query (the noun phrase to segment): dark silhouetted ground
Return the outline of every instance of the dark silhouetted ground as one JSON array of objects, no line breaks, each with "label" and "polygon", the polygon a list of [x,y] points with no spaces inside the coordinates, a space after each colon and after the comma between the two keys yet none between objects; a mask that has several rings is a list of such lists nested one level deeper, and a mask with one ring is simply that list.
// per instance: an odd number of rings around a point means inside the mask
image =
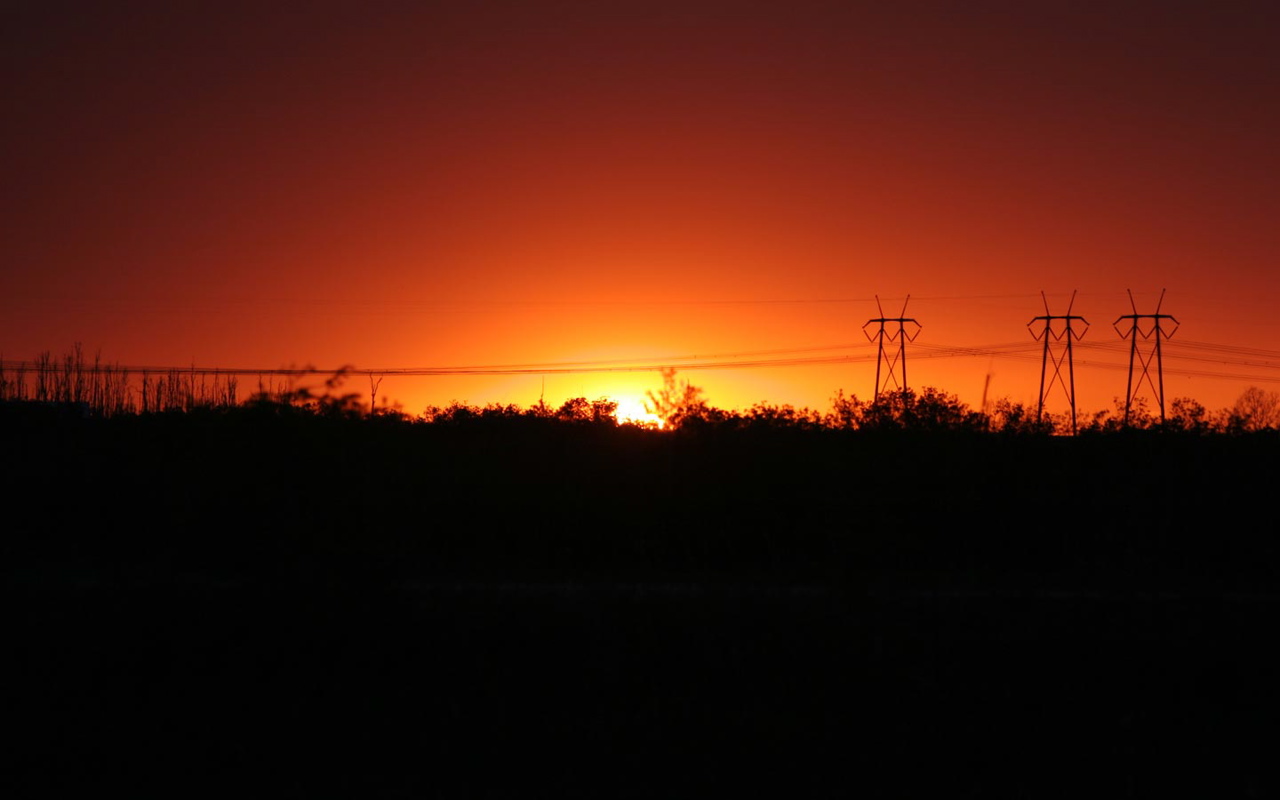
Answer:
[{"label": "dark silhouetted ground", "polygon": [[210,794],[297,796],[706,796],[719,795],[1023,797],[1268,796],[1278,789],[1270,745],[1279,707],[1271,638],[1280,619],[1273,492],[1280,442],[1268,435],[1198,437],[1139,432],[1060,438],[952,433],[704,430],[667,435],[610,426],[513,420],[451,427],[256,412],[89,419],[11,414],[4,418],[4,577],[9,609],[5,727],[18,734],[5,773],[22,797],[117,790],[131,796]]}]

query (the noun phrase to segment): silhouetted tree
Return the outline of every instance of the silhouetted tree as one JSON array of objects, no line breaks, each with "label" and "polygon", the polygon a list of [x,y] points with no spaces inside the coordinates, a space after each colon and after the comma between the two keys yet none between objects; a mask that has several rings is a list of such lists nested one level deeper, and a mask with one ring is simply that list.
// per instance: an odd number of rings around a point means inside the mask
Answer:
[{"label": "silhouetted tree", "polygon": [[1038,416],[1035,411],[1026,405],[1004,398],[994,402],[991,413],[987,417],[988,428],[993,431],[1009,434],[1025,434],[1044,435],[1054,433],[1056,428],[1055,421],[1052,415]]},{"label": "silhouetted tree", "polygon": [[606,397],[601,397],[591,402],[592,421],[599,424],[607,424],[618,425],[617,414],[618,403]]},{"label": "silhouetted tree", "polygon": [[955,396],[932,387],[926,387],[917,394],[913,389],[884,394],[866,407],[861,425],[862,429],[899,429],[925,431],[960,430],[981,430],[985,428],[986,418],[980,413],[972,410]]},{"label": "silhouetted tree", "polygon": [[1126,404],[1123,398],[1113,397],[1114,410],[1104,410],[1096,412],[1081,421],[1079,428],[1081,432],[1096,433],[1113,433],[1126,428],[1143,430],[1158,427],[1160,421],[1151,415],[1145,397],[1134,397],[1129,407],[1126,422]]},{"label": "silhouetted tree", "polygon": [[1231,411],[1241,430],[1252,431],[1280,428],[1280,393],[1273,391],[1267,391],[1255,386],[1250,386],[1238,397]]},{"label": "silhouetted tree", "polygon": [[867,404],[860,400],[854,394],[846,398],[842,389],[838,389],[832,400],[832,409],[824,419],[824,425],[829,428],[847,430],[852,430],[861,426]]},{"label": "silhouetted tree", "polygon": [[[260,410],[273,408],[277,411],[289,410],[336,418],[356,418],[369,416],[357,392],[337,393],[349,376],[351,368],[348,364],[323,381],[323,391],[308,385],[296,386],[292,376],[282,387],[265,386],[260,382],[258,391],[249,397],[248,404]],[[190,375],[184,384],[181,372],[171,372],[167,379],[158,377],[153,392],[158,399],[157,407],[161,409],[177,405],[185,410],[208,404],[204,399],[209,393],[207,387],[195,385]],[[235,385],[229,383],[227,405],[234,401]],[[308,366],[303,368],[303,372],[312,372],[315,368]],[[180,395],[185,395],[185,399],[175,399]]]},{"label": "silhouetted tree", "polygon": [[1225,429],[1225,421],[1222,414],[1218,414],[1216,420],[1203,405],[1193,399],[1183,397],[1173,399],[1165,425],[1165,429],[1170,430],[1201,435]]},{"label": "silhouetted tree", "polygon": [[556,418],[562,421],[617,425],[616,413],[617,407],[616,402],[604,397],[591,401],[581,397],[568,399],[555,413]]},{"label": "silhouetted tree", "polygon": [[758,403],[739,419],[748,427],[762,428],[779,428],[813,430],[824,427],[824,419],[822,414],[808,408],[797,409],[789,404],[777,405]]},{"label": "silhouetted tree", "polygon": [[647,400],[644,404],[646,411],[659,417],[667,428],[675,429],[691,421],[710,421],[723,415],[710,408],[702,398],[703,389],[690,384],[688,380],[677,380],[675,368],[664,368],[662,372],[664,384],[659,391],[650,390],[646,392]]},{"label": "silhouetted tree", "polygon": [[[433,423],[442,423],[449,424],[464,423],[482,417],[487,409],[483,411],[455,400],[446,407],[428,406],[423,412],[422,421]],[[489,417],[500,416],[500,413],[491,413]]]},{"label": "silhouetted tree", "polygon": [[567,399],[555,414],[556,418],[563,421],[583,422],[591,420],[591,410],[589,401],[582,397]]}]

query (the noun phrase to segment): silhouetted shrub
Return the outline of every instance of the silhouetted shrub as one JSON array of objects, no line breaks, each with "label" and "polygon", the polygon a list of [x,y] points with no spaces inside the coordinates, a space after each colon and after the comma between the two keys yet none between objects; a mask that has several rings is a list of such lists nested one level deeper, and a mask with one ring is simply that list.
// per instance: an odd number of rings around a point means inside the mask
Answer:
[{"label": "silhouetted shrub", "polygon": [[986,429],[986,418],[981,414],[972,410],[955,396],[931,387],[925,387],[920,393],[910,390],[883,394],[864,409],[860,429],[865,430],[884,430],[893,429],[934,432],[967,430],[980,431]]},{"label": "silhouetted shrub", "polygon": [[[992,411],[988,416],[988,430],[1005,434],[1028,435],[1049,435],[1060,429],[1057,420],[1051,415],[1038,416],[1033,410],[1022,403],[1013,402],[1006,398],[994,402]],[[1066,420],[1065,430],[1070,431],[1070,422]]]}]

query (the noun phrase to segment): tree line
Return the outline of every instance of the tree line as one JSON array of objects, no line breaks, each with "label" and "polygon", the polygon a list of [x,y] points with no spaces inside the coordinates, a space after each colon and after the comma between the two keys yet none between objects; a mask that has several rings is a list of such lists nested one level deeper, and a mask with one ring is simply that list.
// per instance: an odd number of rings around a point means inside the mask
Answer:
[{"label": "tree line", "polygon": [[[431,405],[415,416],[385,402],[377,406],[377,383],[371,380],[369,399],[346,388],[347,372],[341,369],[316,386],[297,385],[292,379],[276,384],[259,381],[256,390],[243,397],[237,376],[174,371],[136,375],[95,355],[91,362],[79,345],[60,359],[42,352],[32,369],[0,369],[0,403],[10,407],[34,406],[85,417],[243,410],[444,425],[479,424],[528,420],[673,431],[750,429],[963,431],[1045,435],[1070,433],[1073,427],[1067,413],[1040,413],[1035,407],[1003,398],[982,409],[973,409],[954,395],[935,387],[891,392],[866,401],[837,389],[827,410],[759,402],[746,409],[722,409],[709,403],[703,390],[670,368],[662,370],[662,387],[647,391],[645,407],[656,421],[619,419],[617,402],[609,398],[573,397],[556,406],[542,400],[527,407],[497,402],[479,406],[456,401],[444,406]],[[1280,429],[1280,393],[1251,386],[1228,408],[1211,410],[1192,398],[1174,398],[1163,418],[1151,411],[1144,398],[1136,398],[1127,410],[1119,397],[1112,408],[1083,415],[1075,430],[1087,434],[1137,429],[1203,434],[1235,434]]]}]

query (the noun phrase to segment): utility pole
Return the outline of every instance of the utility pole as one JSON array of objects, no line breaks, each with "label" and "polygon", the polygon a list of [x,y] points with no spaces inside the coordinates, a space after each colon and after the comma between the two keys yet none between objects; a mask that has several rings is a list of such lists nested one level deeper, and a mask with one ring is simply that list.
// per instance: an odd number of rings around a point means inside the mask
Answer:
[{"label": "utility pole", "polygon": [[[1172,337],[1180,324],[1173,316],[1159,313],[1166,290],[1162,289],[1155,313],[1138,315],[1131,291],[1128,291],[1133,314],[1118,317],[1113,326],[1122,338],[1127,338],[1131,341],[1129,364],[1128,385],[1125,404],[1125,425],[1129,423],[1132,402],[1145,379],[1155,395],[1159,406],[1161,423],[1165,423],[1165,403],[1163,379],[1161,341]],[[1173,321],[1174,329],[1166,331],[1160,323],[1167,319]],[[1120,320],[1131,320],[1128,331],[1122,331],[1119,326]],[[1144,351],[1138,347],[1139,338],[1152,342]],[[1155,361],[1156,383],[1152,382],[1150,371],[1152,361]],[[1135,387],[1135,362],[1140,366],[1141,370]],[[1149,327],[1144,328],[1142,320],[1150,320]]]},{"label": "utility pole", "polygon": [[[922,326],[914,319],[903,316],[910,297],[908,293],[898,318],[886,318],[877,294],[876,298],[877,306],[881,316],[867,321],[862,328],[868,340],[878,344],[875,393],[874,398],[878,400],[883,391],[887,390],[890,383],[904,394],[908,391],[905,344],[914,341]],[[874,324],[879,326],[873,334],[867,329]],[[893,342],[897,343],[896,352],[893,352]],[[913,326],[908,333],[907,324]],[[884,369],[882,382],[882,365]],[[886,341],[890,346],[886,348]]]},{"label": "utility pole", "polygon": [[[1073,363],[1073,341],[1081,340],[1090,323],[1081,316],[1071,314],[1076,294],[1074,290],[1066,315],[1051,315],[1044,292],[1041,292],[1046,314],[1034,318],[1027,324],[1029,329],[1035,322],[1044,322],[1043,329],[1038,332],[1032,330],[1033,339],[1044,342],[1037,420],[1042,420],[1046,397],[1056,384],[1062,387],[1067,396],[1071,413],[1071,429],[1073,436],[1077,431],[1077,411]],[[1086,327],[1078,332],[1072,326],[1073,320],[1079,320]],[[1067,381],[1063,381],[1061,371],[1064,360],[1067,367]],[[1046,387],[1046,376],[1050,364],[1053,369],[1053,375]],[[1053,342],[1061,342],[1062,346],[1054,353]],[[1054,321],[1062,321],[1061,329],[1055,329]]]}]

